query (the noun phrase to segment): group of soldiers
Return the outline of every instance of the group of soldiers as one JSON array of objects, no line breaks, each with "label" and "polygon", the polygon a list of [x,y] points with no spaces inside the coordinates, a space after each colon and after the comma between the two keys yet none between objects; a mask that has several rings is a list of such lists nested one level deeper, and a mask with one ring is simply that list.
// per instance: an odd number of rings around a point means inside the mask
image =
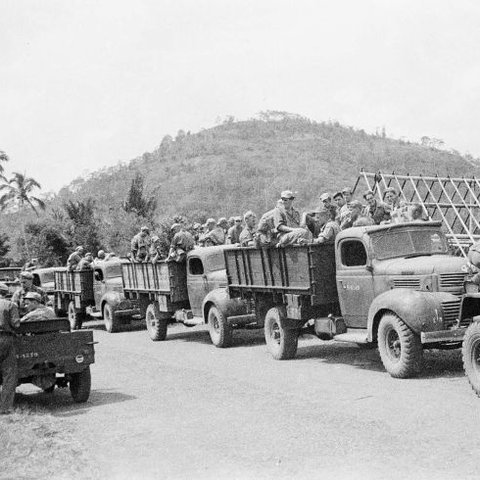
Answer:
[{"label": "group of soldiers", "polygon": [[0,414],[6,414],[10,412],[13,406],[15,390],[17,385],[17,363],[14,340],[15,332],[22,323],[56,318],[54,311],[46,305],[49,301],[46,292],[33,284],[33,274],[27,270],[20,272],[20,285],[9,301],[6,297],[9,293],[9,287],[4,283],[0,282],[0,371],[2,378],[2,389],[0,395]]},{"label": "group of soldiers", "polygon": [[333,243],[337,234],[342,230],[355,226],[364,226],[385,223],[397,223],[411,221],[423,221],[423,207],[418,204],[408,205],[401,201],[397,191],[391,187],[384,191],[384,201],[378,200],[373,191],[366,191],[363,195],[365,204],[353,198],[352,190],[347,187],[332,195],[324,192],[320,197],[320,204],[317,208],[305,212],[301,215],[294,207],[295,193],[289,190],[283,190],[274,208],[263,214],[257,224],[257,215],[249,209],[242,217],[221,218],[217,221],[211,217],[203,225],[196,223],[189,229],[179,222],[171,226],[173,236],[169,251],[159,242],[159,236],[150,236],[150,229],[145,226],[131,241],[131,258],[136,261],[183,260],[187,252],[196,247],[230,244],[242,246],[255,246],[259,247],[278,246],[307,243]]}]

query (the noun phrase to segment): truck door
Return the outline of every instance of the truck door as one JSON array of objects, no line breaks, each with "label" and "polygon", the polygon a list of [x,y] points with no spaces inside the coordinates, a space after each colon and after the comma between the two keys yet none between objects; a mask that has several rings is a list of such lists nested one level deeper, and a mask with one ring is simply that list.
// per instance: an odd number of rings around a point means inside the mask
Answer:
[{"label": "truck door", "polygon": [[372,271],[368,261],[367,251],[362,241],[358,239],[343,239],[337,247],[337,274],[336,279],[341,311],[348,328],[367,328],[367,318],[368,310],[374,298],[374,284]]},{"label": "truck door", "polygon": [[188,258],[187,277],[188,293],[190,305],[193,315],[201,317],[202,315],[202,303],[209,290],[208,278],[205,271],[203,262],[201,258],[195,256],[191,256]]}]

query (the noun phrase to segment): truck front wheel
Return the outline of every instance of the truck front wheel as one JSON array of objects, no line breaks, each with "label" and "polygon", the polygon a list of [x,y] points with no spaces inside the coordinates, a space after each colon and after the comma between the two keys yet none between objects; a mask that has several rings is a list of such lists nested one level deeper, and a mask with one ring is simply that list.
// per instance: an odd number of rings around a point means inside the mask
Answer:
[{"label": "truck front wheel", "polygon": [[295,357],[298,344],[298,331],[295,329],[285,329],[282,324],[284,319],[286,318],[282,308],[274,307],[268,310],[265,316],[264,333],[267,347],[274,359],[281,360],[291,359]]},{"label": "truck front wheel", "polygon": [[387,313],[382,316],[378,331],[378,347],[383,364],[388,373],[395,378],[408,378],[420,372],[423,358],[423,351],[419,336],[412,331],[399,317],[392,313]]},{"label": "truck front wheel", "polygon": [[81,329],[84,318],[84,314],[76,309],[74,301],[70,301],[68,305],[68,317],[70,325],[71,330],[77,330]]},{"label": "truck front wheel", "polygon": [[230,347],[233,341],[233,334],[231,326],[229,325],[225,316],[217,307],[213,306],[208,310],[208,319],[209,332],[211,340],[214,345],[219,348],[226,348]]},{"label": "truck front wheel", "polygon": [[103,310],[103,316],[106,330],[110,333],[114,333],[118,331],[119,326],[118,324],[118,320],[115,309],[111,304],[105,303]]},{"label": "truck front wheel", "polygon": [[470,384],[476,395],[480,397],[480,323],[474,321],[468,328],[465,334],[462,350],[464,369]]},{"label": "truck front wheel", "polygon": [[167,333],[168,317],[167,317],[159,311],[158,307],[154,303],[150,303],[147,308],[145,317],[148,334],[153,341],[161,341],[165,340]]},{"label": "truck front wheel", "polygon": [[78,403],[82,403],[87,401],[89,397],[91,388],[91,376],[90,369],[89,365],[86,369],[81,372],[71,374],[69,385],[71,395],[74,401]]}]

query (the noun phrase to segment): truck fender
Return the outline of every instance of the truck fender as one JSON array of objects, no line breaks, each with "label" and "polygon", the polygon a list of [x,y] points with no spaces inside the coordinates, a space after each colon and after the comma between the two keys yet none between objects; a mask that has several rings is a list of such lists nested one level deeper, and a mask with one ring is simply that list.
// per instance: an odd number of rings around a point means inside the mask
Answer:
[{"label": "truck fender", "polygon": [[202,308],[204,323],[208,323],[208,312],[212,305],[213,306],[217,307],[223,314],[226,318],[237,315],[243,315],[247,313],[247,307],[245,301],[239,298],[230,298],[227,288],[218,288],[209,292],[204,299],[202,303]]},{"label": "truck fender", "polygon": [[125,300],[123,296],[117,292],[113,291],[109,291],[111,292],[107,292],[102,296],[101,301],[101,307],[103,312],[103,305],[106,303],[110,304],[111,306],[115,308],[119,306],[122,301]]},{"label": "truck fender", "polygon": [[416,333],[443,330],[443,319],[442,302],[451,301],[458,301],[458,297],[446,292],[426,292],[400,288],[396,288],[387,291],[377,296],[373,301],[369,308],[367,324],[368,336],[368,341],[375,341],[379,322],[382,315],[388,311],[395,313],[408,327]]},{"label": "truck fender", "polygon": [[[471,318],[476,317],[480,315],[480,293],[469,293],[464,295],[462,299],[461,307],[460,312],[460,320],[463,320],[467,318]],[[475,321],[479,321],[478,317]]]}]

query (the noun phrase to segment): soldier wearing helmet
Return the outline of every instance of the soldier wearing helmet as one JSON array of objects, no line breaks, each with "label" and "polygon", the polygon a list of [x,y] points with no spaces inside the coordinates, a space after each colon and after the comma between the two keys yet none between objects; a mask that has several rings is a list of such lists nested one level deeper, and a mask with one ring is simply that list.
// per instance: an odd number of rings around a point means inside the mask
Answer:
[{"label": "soldier wearing helmet", "polygon": [[41,288],[33,285],[33,273],[24,271],[20,273],[20,280],[21,286],[14,292],[11,301],[17,305],[20,315],[24,315],[26,312],[25,296],[30,292],[34,292],[40,295],[41,303],[45,304],[48,303],[48,297],[45,291]]},{"label": "soldier wearing helmet", "polygon": [[41,295],[35,292],[28,292],[24,298],[27,313],[20,319],[20,323],[48,320],[56,318],[54,311],[50,308],[42,304],[42,299]]},{"label": "soldier wearing helmet", "polygon": [[142,226],[140,232],[133,237],[131,241],[131,255],[133,260],[140,261],[147,261],[149,257],[149,251],[151,244],[150,229],[146,226]]}]

